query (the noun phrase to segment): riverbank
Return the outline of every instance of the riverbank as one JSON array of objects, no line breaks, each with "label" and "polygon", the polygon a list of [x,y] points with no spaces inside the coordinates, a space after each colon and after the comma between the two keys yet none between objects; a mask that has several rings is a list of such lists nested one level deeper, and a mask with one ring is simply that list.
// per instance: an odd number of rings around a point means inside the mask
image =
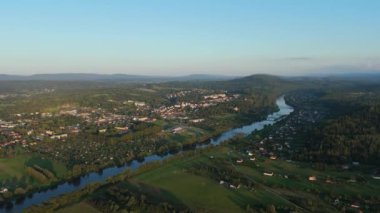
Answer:
[{"label": "riverbank", "polygon": [[[164,156],[154,155],[149,156],[145,157],[144,161],[134,160],[120,167],[115,167],[107,168],[100,172],[93,172],[79,178],[74,182],[70,183],[66,182],[46,191],[39,192],[35,193],[31,196],[26,197],[23,201],[17,203],[14,200],[12,208],[8,208],[12,211],[20,212],[24,209],[33,205],[39,204],[49,199],[60,195],[78,190],[90,184],[97,182],[101,182],[105,180],[110,177],[114,176],[123,172],[124,170],[129,169],[135,170],[145,164],[156,161],[163,160],[171,156],[173,154],[169,154]],[[244,126],[240,128],[233,129],[223,133],[218,137],[210,140],[210,143],[205,145],[206,144],[197,145],[196,148],[203,148],[212,145],[217,145],[224,141],[228,140],[232,138],[238,134],[242,134],[246,135],[256,130],[263,129],[266,125],[270,125],[276,122],[276,118],[280,118],[291,113],[293,109],[285,103],[284,96],[280,96],[276,101],[276,105],[279,107],[279,111],[271,114],[267,116],[267,119]]]},{"label": "riverbank", "polygon": [[291,123],[306,116],[296,110],[295,112],[273,125],[246,137],[237,136],[216,146],[208,146],[204,148],[173,155],[169,158],[142,165],[136,170],[128,170],[121,174],[108,179],[100,185],[92,185],[78,191],[55,198],[43,204],[27,209],[28,213],[56,211],[67,213],[85,206],[100,212],[145,211],[150,212],[154,210],[167,211],[164,207],[170,207],[171,211],[214,212],[265,212],[269,210],[280,212],[308,212],[321,211],[326,212],[349,211],[355,212],[359,209],[367,212],[377,212],[379,196],[375,193],[380,190],[379,182],[373,178],[371,173],[363,171],[364,165],[356,166],[348,170],[344,170],[333,165],[322,165],[309,162],[292,161],[286,153],[290,152],[294,149],[293,143],[289,142],[290,148],[286,146],[288,136],[286,132],[294,133],[284,128],[296,127]]}]

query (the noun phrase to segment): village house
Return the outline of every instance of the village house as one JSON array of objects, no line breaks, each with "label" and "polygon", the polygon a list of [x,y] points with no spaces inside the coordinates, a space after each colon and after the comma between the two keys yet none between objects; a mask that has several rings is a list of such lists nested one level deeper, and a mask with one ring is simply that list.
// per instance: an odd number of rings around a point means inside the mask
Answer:
[{"label": "village house", "polygon": [[149,118],[147,117],[135,117],[134,116],[133,121],[137,121],[144,122],[149,120]]},{"label": "village house", "polygon": [[144,102],[136,102],[138,101],[134,102],[134,105],[137,107],[142,107],[146,106],[146,103]]},{"label": "village house", "polygon": [[73,127],[69,127],[70,131],[70,132],[75,134],[80,132],[80,128],[77,126]]},{"label": "village house", "polygon": [[45,113],[41,113],[41,117],[43,118],[52,117],[53,116],[52,113],[47,113],[43,112]]},{"label": "village house", "polygon": [[245,161],[243,159],[240,159],[236,160],[236,163],[243,163]]},{"label": "village house", "polygon": [[351,204],[352,209],[353,208],[357,208],[356,209],[360,208],[360,205],[358,203],[355,203]]},{"label": "village house", "polygon": [[200,123],[204,121],[206,119],[194,119],[189,121],[193,122],[191,123]]},{"label": "village house", "polygon": [[263,175],[266,176],[273,176],[275,174],[272,172],[264,172]]},{"label": "village house", "polygon": [[61,115],[65,115],[76,116],[78,112],[76,109],[72,109],[74,110],[62,110],[58,113]]},{"label": "village house", "polygon": [[0,193],[4,193],[8,192],[8,189],[4,187],[3,187],[1,188],[0,189]]},{"label": "village house", "polygon": [[128,131],[129,128],[126,126],[124,127],[115,127],[116,130],[123,131]]},{"label": "village house", "polygon": [[181,127],[177,127],[173,129],[170,131],[174,134],[176,134],[182,132],[184,129]]},{"label": "village house", "polygon": [[270,157],[271,160],[276,160],[277,158],[278,157],[273,155],[271,156]]},{"label": "village house", "polygon": [[124,134],[128,133],[128,129],[130,129],[126,126],[124,127],[116,127],[114,128],[120,132],[118,133]]},{"label": "village house", "polygon": [[340,204],[340,202],[338,198],[334,200],[334,205],[336,206]]},{"label": "village house", "polygon": [[17,143],[17,141],[15,140],[13,141],[12,141],[1,143],[0,147],[1,145],[1,147],[5,147],[13,145]]},{"label": "village house", "polygon": [[222,93],[220,94],[216,94],[205,96],[204,95],[204,99],[212,99],[225,98],[226,96],[227,95]]},{"label": "village house", "polygon": [[229,187],[233,189],[238,189],[242,186],[239,184],[236,186],[232,184],[231,183]]},{"label": "village house", "polygon": [[54,133],[54,132],[50,130],[46,130],[45,133],[45,134],[50,136],[55,134]]},{"label": "village house", "polygon": [[68,134],[61,134],[57,135],[54,135],[49,138],[54,139],[60,139],[58,140],[63,139],[68,137]]}]

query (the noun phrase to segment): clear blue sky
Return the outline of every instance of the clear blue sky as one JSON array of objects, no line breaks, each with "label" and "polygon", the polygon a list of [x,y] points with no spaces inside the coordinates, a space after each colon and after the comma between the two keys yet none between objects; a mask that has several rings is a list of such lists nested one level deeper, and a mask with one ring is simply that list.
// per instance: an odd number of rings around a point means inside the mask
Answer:
[{"label": "clear blue sky", "polygon": [[43,0],[10,0],[0,2],[0,73],[20,74],[78,72],[171,75],[198,73],[245,75],[256,73],[268,73],[285,75],[335,69],[380,70],[380,1],[374,0]]}]

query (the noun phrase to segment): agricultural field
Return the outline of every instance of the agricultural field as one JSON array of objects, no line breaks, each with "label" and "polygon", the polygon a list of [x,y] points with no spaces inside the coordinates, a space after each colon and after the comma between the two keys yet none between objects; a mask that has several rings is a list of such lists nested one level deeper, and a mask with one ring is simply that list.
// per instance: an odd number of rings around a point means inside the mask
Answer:
[{"label": "agricultural field", "polygon": [[[68,174],[68,170],[66,166],[62,163],[34,155],[28,154],[24,154],[11,158],[6,158],[0,159],[0,183],[2,186],[5,185],[11,190],[15,190],[17,188],[22,189],[28,189],[31,187],[37,187],[50,184],[51,182],[56,181],[60,178],[64,178]],[[44,180],[37,178],[41,175],[33,168],[39,168],[37,169],[45,172],[51,176],[48,178],[43,178]]]},{"label": "agricultural field", "polygon": [[25,173],[25,162],[31,157],[23,155],[25,156],[19,156],[11,158],[6,158],[0,159],[0,179],[3,180],[9,178],[14,178],[12,177],[21,178]]},{"label": "agricultural field", "polygon": [[[352,209],[351,205],[359,205],[363,208],[374,210],[380,189],[380,181],[373,179],[359,170],[339,171],[333,167],[318,168],[314,165],[300,162],[291,162],[279,159],[273,160],[266,157],[257,155],[252,162],[245,151],[239,151],[243,143],[234,140],[233,144],[227,144],[206,150],[198,150],[174,157],[164,162],[148,165],[133,173],[115,178],[82,199],[89,205],[106,212],[116,206],[120,210],[126,208],[121,201],[114,203],[110,195],[137,192],[137,197],[141,196],[146,197],[147,201],[166,202],[173,206],[186,206],[190,211],[201,212],[235,212],[264,211],[275,210],[281,212],[296,211],[301,212],[316,211],[323,208],[325,212],[335,212],[341,209]],[[273,176],[266,176],[263,172],[272,172]],[[309,180],[310,176],[315,176],[317,180]],[[64,209],[79,208],[77,203],[73,207]],[[237,160],[244,160],[238,164]]]},{"label": "agricultural field", "polygon": [[[233,211],[245,209],[248,205],[263,208],[268,205],[273,205],[284,209],[291,208],[315,210],[320,207],[333,211],[335,200],[341,198],[340,205],[346,205],[350,206],[345,199],[359,197],[370,198],[376,195],[380,188],[380,181],[374,180],[368,175],[361,175],[356,171],[338,171],[334,168],[326,168],[322,170],[312,168],[313,165],[307,165],[303,163],[289,162],[282,160],[271,160],[267,158],[257,157],[255,162],[250,162],[248,157],[242,153],[236,152],[227,149],[223,151],[212,152],[178,162],[174,162],[154,170],[143,173],[136,176],[136,180],[162,188],[172,193],[190,206],[201,209],[211,206],[216,207],[211,211]],[[243,187],[239,189],[234,189],[223,187],[219,184],[219,180],[202,175],[202,176],[190,174],[187,171],[195,165],[213,165],[221,169],[225,166],[235,169],[241,177],[246,177],[254,183],[253,190]],[[262,174],[266,171],[272,171],[274,176],[266,176]],[[244,159],[245,163],[238,164],[232,159]],[[311,181],[307,178],[311,176],[317,176],[317,181]],[[317,195],[325,194],[326,198],[322,201]],[[215,165],[215,161],[225,164],[223,166]],[[224,202],[218,202],[213,205],[209,205],[216,200]],[[213,156],[212,160],[209,156]]]},{"label": "agricultural field", "polygon": [[[208,212],[244,212],[247,205],[254,203],[262,203],[263,200],[273,197],[272,193],[264,191],[253,193],[247,189],[232,190],[222,186],[216,181],[207,177],[190,174],[185,170],[195,163],[209,163],[207,157],[199,159],[196,158],[188,159],[178,163],[173,163],[152,171],[141,174],[136,177],[136,180],[140,181],[143,183],[159,187],[171,193],[188,206],[191,206],[193,210],[200,210]],[[291,205],[291,203],[281,199],[274,202],[279,205]]]}]

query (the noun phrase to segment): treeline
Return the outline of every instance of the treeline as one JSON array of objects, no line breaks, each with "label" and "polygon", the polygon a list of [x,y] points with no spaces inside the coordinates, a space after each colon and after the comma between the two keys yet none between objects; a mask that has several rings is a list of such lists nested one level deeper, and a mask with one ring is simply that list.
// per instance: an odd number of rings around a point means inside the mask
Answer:
[{"label": "treeline", "polygon": [[54,212],[61,208],[63,208],[66,206],[82,200],[84,197],[92,193],[100,187],[103,186],[99,183],[95,184],[93,184],[86,187],[78,191],[71,193],[55,198],[54,198],[43,204],[38,206],[33,206],[25,210],[25,212],[29,213],[50,212]]},{"label": "treeline", "polygon": [[[128,182],[119,182],[93,195],[88,202],[103,212],[184,212],[191,212],[189,208],[182,204],[177,201],[171,201],[164,198],[164,195],[168,192],[162,192],[162,189],[153,189],[147,186],[143,186],[139,185],[135,186]],[[134,191],[134,188],[139,191],[138,192]]]},{"label": "treeline", "polygon": [[34,165],[30,167],[27,167],[27,173],[37,180],[42,183],[47,183],[53,180],[55,180],[55,177],[53,173],[46,169],[40,167],[36,165]]},{"label": "treeline", "polygon": [[192,211],[190,209],[179,201],[172,198],[166,199],[164,195],[167,195],[167,192],[151,188],[145,185],[135,185],[131,182],[118,180],[117,176],[107,183],[101,184],[94,184],[86,187],[78,191],[54,198],[43,204],[38,206],[34,206],[26,210],[26,212],[53,212],[79,202],[84,201],[92,206],[102,212],[183,212],[183,213]]}]

